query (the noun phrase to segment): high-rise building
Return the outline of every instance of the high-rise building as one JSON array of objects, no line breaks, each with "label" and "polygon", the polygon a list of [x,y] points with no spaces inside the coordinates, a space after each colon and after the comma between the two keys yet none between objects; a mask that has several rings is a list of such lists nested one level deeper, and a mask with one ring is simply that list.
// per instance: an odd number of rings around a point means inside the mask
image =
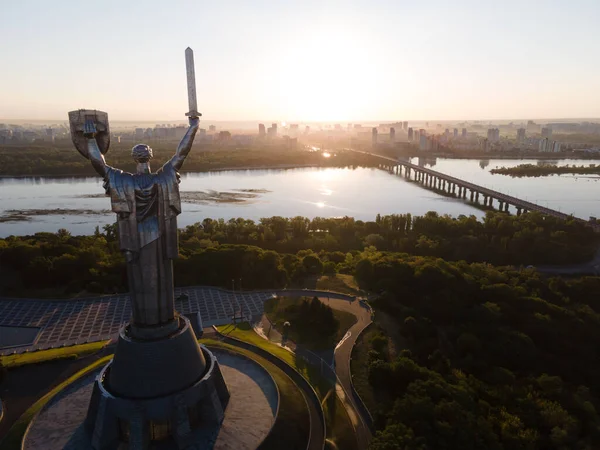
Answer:
[{"label": "high-rise building", "polygon": [[395,128],[391,127],[390,130],[389,134],[390,138],[390,142],[395,142]]},{"label": "high-rise building", "polygon": [[413,129],[414,128],[410,127],[408,129],[408,141],[411,142],[413,141]]},{"label": "high-rise building", "polygon": [[526,134],[526,129],[524,128],[519,128],[517,131],[517,143],[522,144],[525,142]]},{"label": "high-rise building", "polygon": [[556,153],[561,152],[562,150],[562,145],[560,142],[556,141],[553,142],[553,147],[552,151]]},{"label": "high-rise building", "polygon": [[402,128],[406,131],[408,130],[408,121],[404,121],[402,124]]},{"label": "high-rise building", "polygon": [[461,135],[462,139],[466,139],[467,137],[467,128],[462,128],[462,132]]},{"label": "high-rise building", "polygon": [[420,133],[419,146],[419,150],[424,151],[429,150],[430,148],[430,141],[428,141],[427,137],[424,133]]},{"label": "high-rise building", "polygon": [[309,134],[310,130],[310,126],[306,126],[305,129],[304,134],[307,134],[305,135]]},{"label": "high-rise building", "polygon": [[216,130],[216,126],[214,125],[210,125],[209,128],[209,132],[215,132]]},{"label": "high-rise building", "polygon": [[377,144],[378,140],[378,131],[376,127],[373,127],[372,130],[372,145],[374,148]]},{"label": "high-rise building", "polygon": [[272,132],[274,136],[277,136],[277,127],[278,127],[277,123],[273,123],[271,128],[272,128],[273,131]]},{"label": "high-rise building", "polygon": [[552,128],[548,127],[543,127],[541,130],[541,137],[544,138],[551,139],[552,137]]},{"label": "high-rise building", "polygon": [[458,130],[459,129],[455,128],[453,130],[453,138],[456,139],[458,138]]},{"label": "high-rise building", "polygon": [[264,137],[266,134],[265,125],[261,123],[258,126],[258,131],[259,137]]},{"label": "high-rise building", "polygon": [[499,141],[499,129],[497,128],[489,128],[487,132],[487,138],[490,143]]},{"label": "high-rise building", "polygon": [[491,147],[490,146],[490,139],[488,138],[484,138],[480,140],[480,147],[482,151],[486,152],[490,151]]}]

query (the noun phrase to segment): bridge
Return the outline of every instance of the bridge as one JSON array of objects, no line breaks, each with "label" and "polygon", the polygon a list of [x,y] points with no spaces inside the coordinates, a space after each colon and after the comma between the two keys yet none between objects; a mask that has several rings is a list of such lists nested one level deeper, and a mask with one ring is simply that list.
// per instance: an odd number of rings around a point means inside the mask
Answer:
[{"label": "bridge", "polygon": [[497,210],[507,212],[510,205],[516,209],[518,215],[531,211],[535,211],[544,215],[566,220],[574,220],[592,227],[596,232],[600,232],[600,225],[527,201],[497,191],[427,168],[402,160],[373,153],[361,152],[383,160],[381,167],[400,175],[404,172],[406,178],[421,184],[422,186],[449,196],[465,199],[469,198],[472,203],[477,203],[488,208],[495,208],[494,201],[497,201]]}]

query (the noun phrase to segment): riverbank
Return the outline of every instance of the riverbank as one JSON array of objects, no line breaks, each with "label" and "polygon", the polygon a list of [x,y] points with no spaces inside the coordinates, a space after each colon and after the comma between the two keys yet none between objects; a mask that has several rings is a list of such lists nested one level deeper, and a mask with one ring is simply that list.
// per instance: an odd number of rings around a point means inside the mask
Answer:
[{"label": "riverbank", "polygon": [[571,166],[544,165],[523,164],[513,167],[504,167],[492,169],[490,173],[495,174],[508,175],[512,177],[536,177],[565,174],[577,174],[600,175],[600,165],[592,164],[588,166]]}]

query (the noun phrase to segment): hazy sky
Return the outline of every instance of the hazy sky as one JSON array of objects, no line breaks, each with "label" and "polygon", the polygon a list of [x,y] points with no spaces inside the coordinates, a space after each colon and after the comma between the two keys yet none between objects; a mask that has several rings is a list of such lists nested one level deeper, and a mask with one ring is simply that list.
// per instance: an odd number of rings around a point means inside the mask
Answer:
[{"label": "hazy sky", "polygon": [[600,0],[475,0],[471,1],[337,0],[226,0],[198,1],[169,0],[119,1],[21,0],[2,2],[0,30],[0,118],[63,119],[69,110],[86,107],[107,111],[112,120],[183,120],[187,107],[184,49],[190,45],[195,52],[199,109],[207,120],[237,120],[324,121],[600,117]]}]

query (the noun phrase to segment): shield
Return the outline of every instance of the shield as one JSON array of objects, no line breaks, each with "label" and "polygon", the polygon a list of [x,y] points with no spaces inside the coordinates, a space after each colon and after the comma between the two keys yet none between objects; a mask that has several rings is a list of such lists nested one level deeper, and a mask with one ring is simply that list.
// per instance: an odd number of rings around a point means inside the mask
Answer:
[{"label": "shield", "polygon": [[110,131],[107,113],[96,110],[88,110],[80,109],[68,113],[69,117],[70,129],[72,140],[77,150],[85,157],[89,159],[87,144],[87,139],[83,134],[84,125],[87,120],[91,120],[95,123],[97,132],[96,139],[98,146],[102,154],[106,154],[109,148],[110,142]]}]

